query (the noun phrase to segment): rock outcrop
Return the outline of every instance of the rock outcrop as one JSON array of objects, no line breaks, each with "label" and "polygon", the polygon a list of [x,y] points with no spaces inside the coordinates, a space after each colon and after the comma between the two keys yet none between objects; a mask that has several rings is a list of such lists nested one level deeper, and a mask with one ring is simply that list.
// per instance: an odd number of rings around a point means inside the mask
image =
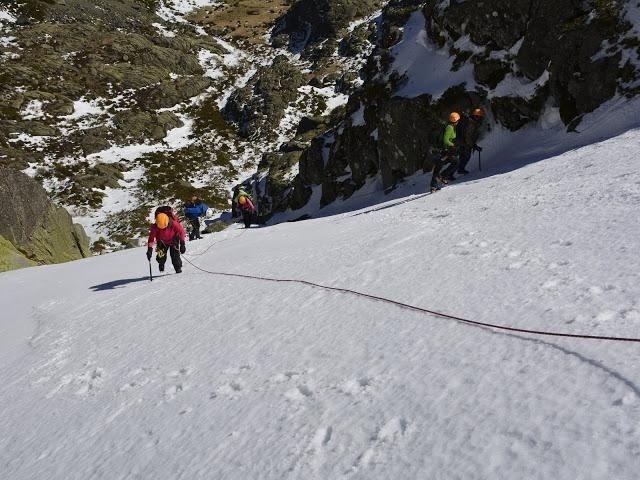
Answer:
[{"label": "rock outcrop", "polygon": [[[340,198],[349,198],[371,178],[377,176],[385,189],[393,188],[397,182],[421,169],[430,170],[439,146],[437,134],[449,111],[466,111],[479,106],[491,111],[494,120],[509,130],[516,130],[540,118],[545,108],[557,108],[567,130],[573,131],[585,115],[616,95],[632,96],[640,93],[638,65],[631,60],[640,54],[633,27],[623,17],[623,1],[585,2],[573,0],[533,0],[466,2],[422,2],[415,0],[392,0],[385,7],[373,36],[377,44],[362,72],[364,82],[351,96],[344,116],[330,126],[301,153],[297,174],[287,185],[281,181],[287,175],[279,171],[273,182],[269,175],[260,182],[268,209],[262,213],[267,218],[274,212],[298,209],[309,201],[313,188],[321,188],[320,208]],[[426,93],[408,98],[396,95],[408,79],[393,70],[393,47],[400,43],[409,15],[423,12],[425,33],[429,41],[453,58],[453,71],[465,67],[474,75],[468,83],[454,84],[435,98]],[[285,16],[280,31],[288,33],[293,41],[304,39],[309,45],[328,38],[345,22],[331,23],[332,2],[309,2],[301,1]],[[528,85],[520,94],[512,85]]]},{"label": "rock outcrop", "polygon": [[71,216],[64,208],[56,206],[49,200],[43,187],[34,180],[21,172],[4,168],[0,168],[0,232],[0,236],[5,240],[1,242],[2,268],[18,267],[33,264],[47,264],[64,262],[90,256],[89,240],[82,227],[72,223]]},{"label": "rock outcrop", "polygon": [[294,49],[301,49],[321,42],[328,39],[335,39],[339,31],[347,27],[350,22],[357,18],[368,15],[377,9],[383,2],[379,0],[300,0],[294,4],[280,20],[274,31],[274,38],[284,34],[289,37],[289,45]]}]

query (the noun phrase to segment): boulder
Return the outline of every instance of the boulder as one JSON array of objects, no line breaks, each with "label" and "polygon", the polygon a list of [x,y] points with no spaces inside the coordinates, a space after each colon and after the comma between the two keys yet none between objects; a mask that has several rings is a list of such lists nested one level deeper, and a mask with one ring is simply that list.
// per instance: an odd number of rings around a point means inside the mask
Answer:
[{"label": "boulder", "polygon": [[[0,204],[4,205],[0,212],[0,235],[9,242],[30,262],[41,264],[58,263],[83,258],[90,255],[88,238],[81,226],[73,224],[71,217],[66,210],[53,204],[48,198],[46,191],[34,180],[21,172],[0,167]],[[15,258],[15,252],[7,254]]]},{"label": "boulder", "polygon": [[12,243],[5,239],[4,237],[0,236],[0,272],[2,272],[37,265],[37,263],[27,258],[19,251],[14,247]]}]

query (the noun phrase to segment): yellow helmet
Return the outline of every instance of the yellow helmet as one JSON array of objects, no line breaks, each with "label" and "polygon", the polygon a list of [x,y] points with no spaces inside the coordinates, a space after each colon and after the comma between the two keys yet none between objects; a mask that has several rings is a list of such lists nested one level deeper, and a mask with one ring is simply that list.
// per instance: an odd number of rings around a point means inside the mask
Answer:
[{"label": "yellow helmet", "polygon": [[238,200],[239,204],[244,205],[246,204],[247,200],[245,196],[240,196]]},{"label": "yellow helmet", "polygon": [[481,108],[477,108],[473,110],[471,114],[472,116],[483,117],[484,117],[484,112]]},{"label": "yellow helmet", "polygon": [[156,224],[158,228],[163,229],[167,228],[167,227],[169,223],[169,217],[165,214],[163,213],[159,213],[156,217]]},{"label": "yellow helmet", "polygon": [[460,119],[461,118],[459,113],[455,112],[451,112],[449,116],[449,122],[453,123],[457,123]]}]

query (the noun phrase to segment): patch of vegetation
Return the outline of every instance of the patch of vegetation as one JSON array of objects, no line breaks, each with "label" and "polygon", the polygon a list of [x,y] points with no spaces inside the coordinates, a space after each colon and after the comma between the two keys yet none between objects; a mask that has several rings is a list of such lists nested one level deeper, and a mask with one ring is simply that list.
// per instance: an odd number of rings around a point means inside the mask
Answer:
[{"label": "patch of vegetation", "polygon": [[24,15],[25,17],[32,18],[37,21],[41,21],[45,19],[51,4],[52,5],[55,5],[55,0],[27,0],[19,5],[18,12],[20,15]]},{"label": "patch of vegetation", "polygon": [[219,109],[215,99],[212,97],[208,97],[199,105],[192,107],[189,111],[190,116],[194,119],[193,129],[194,135],[199,136],[209,132],[214,131],[224,138],[236,136],[233,127],[226,122]]},{"label": "patch of vegetation", "polygon": [[617,0],[595,0],[594,5],[595,10],[598,15],[602,18],[617,19],[619,9]]},{"label": "patch of vegetation", "polygon": [[[148,234],[150,225],[149,216],[154,207],[149,204],[143,204],[137,207],[109,214],[104,221],[99,222],[95,225],[99,230],[104,232],[111,241],[122,248],[131,245],[131,238],[143,237]],[[100,243],[106,246],[106,242]]]},{"label": "patch of vegetation", "polygon": [[148,12],[153,12],[157,11],[160,6],[160,0],[134,0],[136,1],[136,3],[140,4],[146,8]]},{"label": "patch of vegetation", "polygon": [[[227,204],[227,191],[220,185],[225,185],[233,179],[237,172],[231,163],[225,158],[221,158],[202,145],[195,144],[179,150],[170,152],[156,152],[147,154],[137,161],[145,168],[145,174],[138,184],[139,196],[147,202],[152,201],[183,201],[193,195],[197,195],[212,208],[225,208]],[[212,178],[207,185],[196,187],[193,183],[201,183],[202,178]]]},{"label": "patch of vegetation", "polygon": [[200,9],[189,15],[189,20],[204,27],[215,35],[225,36],[239,42],[247,42],[251,44],[265,44],[264,36],[278,18],[291,6],[292,0],[272,0],[268,2],[261,0],[231,0],[214,6]]},{"label": "patch of vegetation", "polygon": [[231,95],[223,112],[224,118],[238,125],[238,133],[245,138],[253,138],[259,136],[265,138],[272,139],[277,135],[276,129],[284,115],[285,109],[298,98],[298,88],[304,84],[304,77],[285,55],[277,55],[270,66],[263,67],[252,77],[247,86],[237,90]]},{"label": "patch of vegetation", "polygon": [[208,233],[214,233],[222,231],[229,227],[230,224],[223,221],[217,221],[210,223],[206,226],[205,231]]},{"label": "patch of vegetation", "polygon": [[92,167],[88,161],[84,160],[73,163],[59,162],[47,167],[38,168],[35,178],[41,182],[48,180],[53,180],[53,194],[62,203],[79,207],[100,208],[105,194],[104,190],[108,187],[113,188],[120,188],[119,182],[123,177],[122,173],[127,168],[120,164],[98,164]]}]

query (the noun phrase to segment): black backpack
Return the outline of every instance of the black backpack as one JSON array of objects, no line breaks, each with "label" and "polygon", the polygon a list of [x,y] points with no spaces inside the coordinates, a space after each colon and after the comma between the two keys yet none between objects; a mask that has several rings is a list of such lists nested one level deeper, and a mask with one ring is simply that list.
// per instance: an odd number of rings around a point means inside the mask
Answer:
[{"label": "black backpack", "polygon": [[174,212],[172,207],[167,205],[166,205],[158,207],[155,211],[154,218],[157,217],[158,214],[163,213],[167,215],[170,219],[175,219],[177,218],[175,213]]},{"label": "black backpack", "polygon": [[445,131],[448,124],[447,122],[443,122],[441,121],[436,124],[430,131],[428,136],[430,145],[435,148],[443,148],[443,140]]},{"label": "black backpack", "polygon": [[455,128],[456,134],[456,145],[459,146],[464,144],[466,133],[468,127],[469,119],[466,115],[462,115],[458,123]]}]

